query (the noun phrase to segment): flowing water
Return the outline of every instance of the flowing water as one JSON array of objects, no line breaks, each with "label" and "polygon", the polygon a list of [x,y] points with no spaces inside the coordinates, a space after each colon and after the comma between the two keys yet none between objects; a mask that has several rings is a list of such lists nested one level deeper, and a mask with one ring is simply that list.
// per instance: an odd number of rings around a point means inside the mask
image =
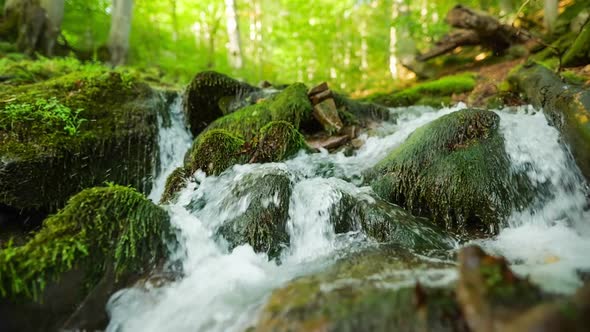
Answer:
[{"label": "flowing water", "polygon": [[[324,269],[349,250],[370,245],[370,241],[361,233],[336,234],[329,218],[331,209],[345,193],[362,200],[371,200],[371,188],[360,187],[362,171],[372,167],[403,141],[417,128],[442,116],[463,109],[464,105],[439,110],[423,107],[416,107],[392,110],[398,114],[397,123],[386,123],[376,130],[376,135],[363,138],[366,142],[354,155],[330,154],[326,151],[313,154],[301,153],[294,158],[282,163],[238,165],[216,177],[197,172],[192,182],[181,193],[176,203],[167,207],[180,242],[171,258],[181,265],[182,277],[161,287],[130,288],[117,293],[109,300],[108,309],[111,316],[109,331],[242,331],[255,322],[257,313],[271,292],[296,277]],[[477,242],[489,251],[504,255],[512,262],[517,272],[528,275],[548,289],[560,292],[572,292],[580,283],[579,270],[590,270],[590,256],[584,254],[590,249],[590,240],[585,221],[589,219],[585,184],[567,149],[560,144],[557,131],[548,125],[543,114],[527,107],[514,111],[497,111],[501,118],[501,129],[506,139],[506,147],[515,172],[524,170],[535,185],[543,188],[542,193],[531,207],[525,207],[511,216],[509,224],[496,238]],[[246,210],[253,199],[247,192],[236,197],[235,185],[246,177],[266,173],[281,174],[289,179],[293,189],[289,202],[281,202],[277,195],[270,195],[263,204],[288,204],[289,219],[287,227],[291,242],[280,255],[280,264],[246,245],[239,246],[231,250],[226,242],[214,234],[217,228]],[[181,112],[176,112],[178,122],[160,135],[161,148],[167,157],[150,198],[157,201],[162,192],[165,178],[175,166],[180,165],[190,137],[182,125]],[[446,271],[447,282],[455,277],[454,271]]]}]

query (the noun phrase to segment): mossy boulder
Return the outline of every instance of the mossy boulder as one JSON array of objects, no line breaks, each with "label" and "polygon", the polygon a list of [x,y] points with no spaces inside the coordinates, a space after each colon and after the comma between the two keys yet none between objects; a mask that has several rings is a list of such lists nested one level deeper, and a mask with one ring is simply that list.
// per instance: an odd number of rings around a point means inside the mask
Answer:
[{"label": "mossy boulder", "polygon": [[286,121],[293,125],[295,129],[300,130],[302,125],[313,121],[312,114],[312,106],[307,95],[307,87],[301,83],[294,83],[282,91],[278,94],[256,104],[241,109],[216,120],[206,130],[219,129],[225,129],[239,136],[248,141],[255,137],[264,126],[273,121]]},{"label": "mossy boulder", "polygon": [[256,147],[251,161],[260,163],[269,162],[275,162],[284,160],[292,156],[301,150],[308,150],[309,148],[304,137],[291,123],[284,121],[274,121],[269,123],[261,129],[257,138]]},{"label": "mossy boulder", "polygon": [[273,292],[262,310],[258,321],[253,331],[386,331],[466,331],[459,309],[455,301],[452,290],[428,288],[414,286],[416,276],[428,268],[446,268],[446,264],[426,263],[399,247],[391,246],[380,246],[341,258],[333,266],[322,272],[296,279],[284,287]]},{"label": "mossy boulder", "polygon": [[217,234],[223,237],[228,242],[230,249],[243,244],[250,244],[256,252],[264,252],[272,259],[278,257],[282,249],[290,244],[286,225],[289,215],[289,201],[291,196],[293,184],[288,173],[275,168],[274,170],[248,174],[234,185],[231,196],[221,203],[227,206],[237,206],[239,201],[247,197],[248,207],[240,215],[226,222],[218,229]]},{"label": "mossy boulder", "polygon": [[505,151],[503,138],[499,130],[499,115],[489,111],[473,109],[465,109],[442,117],[418,129],[410,135],[407,140],[373,168],[365,173],[367,181],[378,195],[388,201],[401,205],[416,214],[430,217],[437,223],[459,233],[472,232],[485,234],[496,231],[515,206],[519,205],[521,199],[525,199],[521,191],[526,183],[511,172],[509,158]]},{"label": "mossy boulder", "polygon": [[185,161],[185,166],[190,174],[200,169],[208,174],[217,175],[232,165],[246,163],[248,162],[249,152],[243,139],[227,130],[220,129],[216,129],[205,132],[196,138],[191,149],[187,154]]},{"label": "mossy boulder", "polygon": [[398,206],[387,202],[377,197],[365,197],[341,191],[339,202],[335,204],[330,212],[330,218],[336,233],[346,233],[352,231],[361,231],[371,238],[381,243],[388,243],[416,251],[447,250],[452,248],[456,244],[451,235],[433,225],[428,219],[413,216]]},{"label": "mossy boulder", "polygon": [[[100,294],[104,306],[110,295],[129,281],[149,271],[167,257],[166,242],[173,240],[168,214],[135,190],[128,187],[110,186],[87,189],[72,197],[65,208],[44,221],[42,229],[23,246],[10,246],[0,249],[0,316],[14,314],[10,321],[12,328],[35,327],[26,330],[57,330],[67,317],[73,313],[79,303],[104,279],[111,280],[110,294]],[[100,311],[95,313],[98,320],[106,321],[106,312]],[[35,321],[29,318],[35,316]]]},{"label": "mossy boulder", "polygon": [[530,61],[513,72],[509,79],[514,89],[523,93],[528,101],[536,107],[542,108],[549,122],[559,130],[564,140],[570,147],[577,164],[585,177],[590,181],[590,90],[563,83],[559,76],[545,67]]},{"label": "mossy boulder", "polygon": [[103,71],[72,73],[35,84],[4,87],[0,93],[0,203],[19,209],[34,209],[52,212],[63,206],[69,197],[83,189],[102,184],[106,180],[132,186],[143,192],[149,191],[151,184],[150,180],[157,153],[157,113],[162,107],[161,97],[147,86],[138,82],[133,76],[124,73]]},{"label": "mossy boulder", "polygon": [[367,98],[367,100],[379,104],[390,107],[402,107],[414,105],[423,105],[436,107],[445,104],[447,105],[451,103],[453,94],[467,93],[475,88],[476,80],[474,73],[463,73],[456,75],[446,76],[437,80],[420,83],[403,90],[387,94],[378,94]]},{"label": "mossy boulder", "polygon": [[238,81],[227,76],[213,71],[206,71],[196,75],[188,86],[185,93],[184,100],[184,110],[194,136],[196,136],[200,133],[211,123],[215,120],[229,113],[228,108],[229,104],[234,103],[240,103],[241,100],[248,98],[251,93],[259,91],[260,89],[243,82]]},{"label": "mossy boulder", "polygon": [[200,169],[208,175],[218,175],[233,165],[260,162],[280,162],[292,156],[301,150],[310,150],[304,138],[293,125],[285,121],[271,121],[259,131],[258,135],[247,141],[227,130],[221,129],[214,129],[208,130],[197,137],[185,158],[184,166],[174,171],[167,180],[166,187],[161,201],[165,203],[172,201],[176,195],[187,183],[190,176]]}]

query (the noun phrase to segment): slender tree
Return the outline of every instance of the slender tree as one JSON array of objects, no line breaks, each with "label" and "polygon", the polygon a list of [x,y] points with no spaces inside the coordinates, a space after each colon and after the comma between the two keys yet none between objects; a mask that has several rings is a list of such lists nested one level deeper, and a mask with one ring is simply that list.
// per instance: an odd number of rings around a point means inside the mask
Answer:
[{"label": "slender tree", "polygon": [[544,0],[544,23],[549,32],[553,32],[553,31],[558,14],[558,5],[559,1],[557,0]]},{"label": "slender tree", "polygon": [[129,39],[131,28],[133,8],[133,0],[113,0],[111,15],[111,24],[108,45],[111,56],[111,64],[115,65],[115,66],[124,64],[127,59],[127,55],[129,47]]},{"label": "slender tree", "polygon": [[61,25],[63,20],[64,14],[64,0],[41,0],[41,7],[45,10],[46,14],[46,25],[44,37],[45,51],[46,55],[53,55],[57,39],[61,32]]},{"label": "slender tree", "polygon": [[231,64],[233,68],[239,69],[243,66],[243,62],[241,48],[241,41],[238,22],[237,15],[236,4],[236,0],[225,0],[225,13],[227,25],[227,30],[229,39],[228,46],[230,64]]}]

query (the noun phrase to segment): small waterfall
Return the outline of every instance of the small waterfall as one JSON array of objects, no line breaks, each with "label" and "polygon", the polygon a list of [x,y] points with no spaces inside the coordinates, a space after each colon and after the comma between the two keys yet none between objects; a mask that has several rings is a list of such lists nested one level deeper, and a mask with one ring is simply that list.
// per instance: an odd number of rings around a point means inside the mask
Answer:
[{"label": "small waterfall", "polygon": [[166,120],[162,114],[158,114],[158,136],[159,162],[159,166],[154,178],[154,182],[153,187],[148,197],[152,201],[158,203],[164,191],[167,177],[178,167],[182,166],[183,160],[185,154],[191,146],[193,138],[185,123],[182,101],[180,94],[169,107],[168,116]]},{"label": "small waterfall", "polygon": [[530,181],[538,190],[536,200],[527,208],[521,211],[516,211],[510,216],[509,227],[503,229],[496,238],[479,242],[491,252],[502,255],[511,261],[515,270],[523,275],[529,275],[531,279],[550,291],[559,292],[572,292],[582,284],[580,273],[590,271],[590,224],[590,213],[587,196],[588,192],[586,184],[568,149],[561,143],[558,130],[549,125],[543,113],[535,111],[532,107],[522,107],[513,112],[502,111],[497,113],[501,116],[500,128],[505,138],[505,146],[515,172],[525,172]]},{"label": "small waterfall", "polygon": [[[465,105],[439,110],[426,107],[412,107],[400,114],[396,123],[386,123],[378,129],[379,136],[365,137],[365,145],[350,157],[342,153],[330,154],[326,151],[312,154],[301,153],[291,160],[280,163],[237,165],[218,176],[205,176],[201,171],[194,174],[195,181],[182,191],[177,202],[168,207],[173,225],[178,229],[179,247],[172,257],[181,261],[184,277],[161,288],[133,288],[120,291],[111,298],[107,308],[112,318],[107,331],[242,331],[255,321],[257,312],[272,291],[295,277],[312,273],[328,266],[349,249],[366,240],[357,234],[335,234],[333,227],[329,222],[329,211],[340,199],[342,192],[367,200],[369,188],[360,188],[342,179],[360,183],[360,172],[374,165],[402,142],[417,128],[446,114],[462,109]],[[242,193],[234,187],[242,178],[262,173],[285,173],[292,185],[287,226],[290,237],[290,247],[284,249],[279,263],[269,260],[266,254],[255,253],[250,245],[242,245],[230,250],[226,242],[215,235],[216,229],[247,209],[252,202],[248,192]],[[277,204],[275,196],[266,197],[268,204]]]}]

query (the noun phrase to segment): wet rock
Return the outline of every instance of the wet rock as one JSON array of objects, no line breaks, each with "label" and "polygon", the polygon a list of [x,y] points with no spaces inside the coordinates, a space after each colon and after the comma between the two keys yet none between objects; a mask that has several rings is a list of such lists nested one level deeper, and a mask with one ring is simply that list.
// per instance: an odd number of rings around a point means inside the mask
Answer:
[{"label": "wet rock", "polygon": [[[296,279],[280,289],[274,291],[262,311],[254,331],[467,331],[457,305],[453,300],[453,292],[447,289],[436,289],[427,287],[415,286],[415,277],[427,269],[447,268],[446,264],[424,262],[401,248],[393,246],[380,246],[344,256],[324,271]],[[435,270],[430,270],[432,274],[436,274]],[[438,270],[444,276],[444,270]]]},{"label": "wet rock", "polygon": [[452,248],[455,242],[451,236],[442,230],[432,226],[430,220],[413,216],[400,207],[371,196],[367,194],[362,195],[344,192],[340,192],[341,200],[334,205],[330,213],[331,222],[334,226],[336,233],[343,233],[362,230],[364,234],[381,243],[395,244],[406,249],[417,251],[434,250],[447,250]]},{"label": "wet rock", "polygon": [[524,205],[528,198],[526,178],[513,175],[510,170],[510,163],[505,151],[503,138],[498,130],[499,116],[492,112],[473,109],[467,109],[444,116],[418,129],[399,147],[372,169],[365,173],[367,181],[378,195],[388,201],[401,205],[416,214],[430,217],[437,223],[459,233],[485,234],[498,230],[499,226],[516,206]]},{"label": "wet rock", "polygon": [[195,137],[206,128],[210,123],[226,114],[229,104],[234,103],[240,103],[241,100],[248,98],[250,94],[260,89],[243,82],[238,81],[227,76],[213,71],[206,71],[196,75],[188,86],[184,97],[185,113],[191,128],[191,131]]},{"label": "wet rock", "polygon": [[22,331],[38,331],[57,330],[82,302],[94,303],[95,312],[92,321],[86,321],[77,329],[104,328],[107,318],[104,310],[108,297],[115,291],[149,270],[167,256],[166,242],[173,240],[168,214],[132,188],[113,186],[87,189],[72,197],[65,208],[44,221],[44,227],[23,246],[10,246],[0,250],[0,317],[11,317],[1,320],[7,330]]},{"label": "wet rock", "polygon": [[234,187],[231,197],[221,204],[225,206],[235,207],[240,199],[247,197],[249,203],[245,211],[238,216],[224,223],[218,230],[218,235],[223,236],[231,248],[244,244],[250,244],[256,252],[266,252],[271,260],[278,257],[282,249],[289,244],[289,238],[286,227],[288,216],[289,202],[293,185],[288,174],[278,170],[250,174],[239,181]]},{"label": "wet rock", "polygon": [[224,129],[248,141],[255,137],[264,126],[273,121],[286,121],[293,125],[295,129],[299,130],[302,124],[312,121],[312,107],[307,95],[307,88],[302,83],[296,83],[291,85],[276,95],[270,97],[254,105],[249,106],[215,120],[206,130],[219,129]]},{"label": "wet rock", "polygon": [[157,112],[163,108],[163,101],[157,93],[128,74],[104,71],[74,73],[56,77],[41,83],[4,87],[0,93],[0,203],[17,209],[43,211],[51,213],[64,206],[68,198],[82,189],[102,184],[106,181],[132,186],[145,193],[151,189],[151,178],[157,152]]},{"label": "wet rock", "polygon": [[191,149],[187,154],[185,160],[185,167],[189,175],[200,169],[208,174],[215,175],[219,174],[232,165],[246,163],[249,159],[249,152],[244,140],[228,131],[220,129],[214,129],[206,132],[196,138]]},{"label": "wet rock", "polygon": [[259,133],[254,154],[251,158],[250,162],[262,163],[267,162],[278,162],[286,159],[294,155],[301,150],[307,150],[309,149],[303,136],[293,125],[285,121],[273,121],[262,128]]},{"label": "wet rock", "polygon": [[563,83],[559,77],[550,70],[540,65],[531,62],[522,66],[519,70],[509,77],[509,81],[517,89],[523,92],[527,98],[534,106],[542,108],[549,122],[560,130],[562,136],[567,144],[571,147],[573,156],[585,177],[590,180],[590,124],[590,91]]},{"label": "wet rock", "polygon": [[206,131],[196,138],[191,149],[186,155],[184,166],[174,171],[167,180],[165,189],[161,202],[166,203],[174,200],[177,193],[187,184],[189,177],[199,169],[209,175],[218,175],[233,165],[251,163],[279,162],[292,156],[301,150],[309,150],[303,136],[287,121],[271,121],[259,131],[258,135],[247,141],[229,131],[221,129],[214,129]]},{"label": "wet rock", "polygon": [[339,116],[345,126],[352,125],[358,125],[362,127],[367,127],[371,122],[380,121],[391,121],[395,120],[390,112],[387,108],[371,102],[364,102],[353,100],[343,95],[337,93],[333,93],[332,96],[335,102]]}]

